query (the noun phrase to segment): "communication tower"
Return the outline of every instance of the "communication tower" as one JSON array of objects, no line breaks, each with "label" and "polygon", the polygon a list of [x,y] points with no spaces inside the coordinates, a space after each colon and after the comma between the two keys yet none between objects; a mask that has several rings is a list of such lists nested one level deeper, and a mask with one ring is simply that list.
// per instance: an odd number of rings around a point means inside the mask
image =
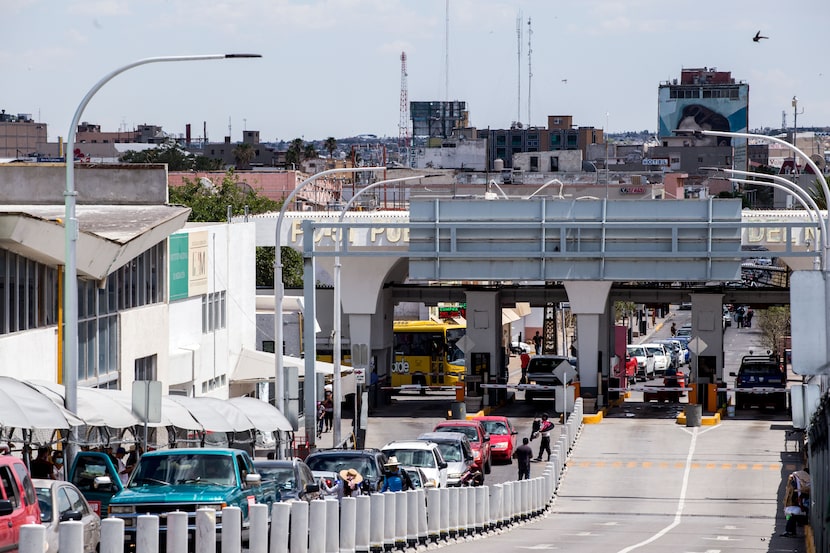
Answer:
[{"label": "communication tower", "polygon": [[406,61],[407,57],[405,51],[400,54],[401,66],[401,77],[400,100],[399,135],[398,143],[399,147],[407,148],[410,144],[409,121],[409,110]]}]

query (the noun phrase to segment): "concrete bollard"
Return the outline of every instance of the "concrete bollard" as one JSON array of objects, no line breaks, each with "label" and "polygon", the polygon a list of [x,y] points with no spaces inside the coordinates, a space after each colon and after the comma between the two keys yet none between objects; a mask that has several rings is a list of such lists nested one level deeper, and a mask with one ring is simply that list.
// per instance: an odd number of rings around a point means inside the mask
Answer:
[{"label": "concrete bollard", "polygon": [[367,553],[370,549],[371,505],[371,501],[369,496],[360,496],[355,498],[356,504],[356,513],[355,540],[355,548],[358,553]]},{"label": "concrete bollard", "polygon": [[428,537],[427,508],[427,491],[423,488],[416,491],[416,512],[418,513],[417,528],[416,532],[418,543],[422,545],[426,544]]},{"label": "concrete bollard", "polygon": [[[340,512],[339,514],[340,505],[336,498],[328,497],[325,501],[326,519],[327,523],[326,528],[325,553],[338,553],[340,550]],[[354,528],[352,524],[352,548],[353,544]]]},{"label": "concrete bollard", "polygon": [[441,505],[440,510],[441,519],[440,526],[440,535],[441,539],[445,540],[449,537],[450,519],[450,498],[451,492],[449,488],[440,488],[440,501]]},{"label": "concrete bollard", "polygon": [[[188,552],[188,547],[189,536],[188,532],[189,516],[187,512],[171,512],[167,514],[167,526],[165,550],[172,552]],[[235,536],[239,542],[236,549],[227,550],[223,549],[223,551],[238,553],[241,549],[241,519],[240,522],[240,533]],[[122,544],[121,551],[116,553],[123,553],[124,549]],[[225,533],[223,532],[223,541],[225,538]],[[118,520],[123,521],[123,519],[113,519]],[[229,530],[232,534],[233,529]]]},{"label": "concrete bollard", "polygon": [[339,551],[342,553],[352,553],[356,552],[355,541],[357,516],[357,502],[355,498],[345,497],[339,503]]},{"label": "concrete bollard", "polygon": [[440,490],[436,488],[430,488],[426,491],[427,517],[427,530],[428,538],[434,542],[440,540],[441,515]]},{"label": "concrete bollard", "polygon": [[398,492],[394,494],[395,504],[395,540],[394,545],[399,549],[404,549],[408,542],[408,532],[407,525],[409,512],[408,509],[408,492]]},{"label": "concrete bollard", "polygon": [[513,482],[505,482],[503,485],[503,501],[502,514],[503,526],[511,524],[513,521],[514,512],[513,497]]},{"label": "concrete bollard", "polygon": [[469,487],[461,487],[457,489],[458,501],[458,519],[457,523],[458,531],[458,535],[462,537],[467,535],[467,528],[469,512],[468,511],[468,500],[467,502]]},{"label": "concrete bollard", "polygon": [[384,526],[385,522],[385,494],[377,493],[369,496],[371,509],[370,516],[369,539],[369,549],[372,551],[378,551],[383,549],[385,530]]},{"label": "concrete bollard", "polygon": [[[222,553],[241,553],[242,547],[242,510],[238,507],[229,506],[224,508],[222,511],[221,549]],[[250,550],[251,553],[267,553],[267,506],[262,505],[266,511],[265,515],[265,528],[257,531],[265,531],[266,551],[262,551],[261,546],[255,546],[254,530],[254,516],[252,510],[250,518],[251,526],[249,534]],[[186,543],[187,531],[187,513],[168,513],[168,536],[170,515],[175,514],[180,514],[184,515],[185,549],[174,549],[170,551],[187,551]],[[261,543],[262,538],[258,539]]]},{"label": "concrete bollard", "polygon": [[448,498],[448,538],[455,538],[458,536],[459,502],[460,488],[447,488]]},{"label": "concrete bollard", "polygon": [[396,539],[396,522],[397,518],[396,509],[396,500],[395,496],[396,492],[391,492],[387,491],[382,494],[384,497],[384,511],[383,515],[384,519],[383,528],[383,547],[385,551],[390,551],[394,546]]},{"label": "concrete bollard", "polygon": [[[419,512],[418,493],[416,490],[408,490],[405,494],[406,502],[407,506],[406,511],[408,516],[406,521],[406,545],[410,548],[417,546],[419,531],[419,526],[421,519],[421,513]],[[424,516],[424,521],[426,520]]]},{"label": "concrete bollard", "polygon": [[[123,553],[124,549],[124,520],[119,518],[106,518],[101,521],[101,528],[100,553]],[[168,541],[169,539],[169,521],[168,523]]]},{"label": "concrete bollard", "polygon": [[487,519],[488,507],[487,503],[488,495],[488,489],[484,486],[479,486],[481,487],[474,488],[475,494],[474,500],[475,512],[474,526],[477,533],[483,533],[488,528]]},{"label": "concrete bollard", "polygon": [[325,553],[325,546],[327,530],[327,522],[325,500],[319,499],[315,499],[309,503],[309,521],[308,525],[309,529],[308,549],[309,553]]},{"label": "concrete bollard", "polygon": [[289,541],[291,508],[291,504],[284,502],[276,502],[272,504],[271,511],[270,553],[289,553]]},{"label": "concrete bollard", "polygon": [[202,508],[196,510],[195,524],[196,528],[195,537],[195,549],[196,553],[216,553],[216,511],[212,508]]},{"label": "concrete bollard", "polygon": [[[268,553],[268,505],[264,504],[254,504],[249,506],[249,553]],[[223,526],[222,532],[224,537],[225,513],[228,508],[224,509],[222,518]],[[225,551],[223,546],[223,553]],[[224,544],[224,538],[222,542]]]},{"label": "concrete bollard", "polygon": [[136,520],[136,553],[159,553],[159,520],[157,516],[153,515],[139,515]]},{"label": "concrete bollard", "polygon": [[289,550],[292,553],[307,553],[308,549],[309,525],[309,506],[307,502],[303,501],[295,501],[290,503],[290,527]]},{"label": "concrete bollard", "polygon": [[489,487],[489,518],[492,525],[499,528],[503,524],[502,517],[502,508],[503,488],[503,484],[496,484]]},{"label": "concrete bollard", "polygon": [[65,553],[83,553],[84,549],[84,535],[83,522],[79,521],[65,521],[59,523],[58,530],[58,537],[59,541],[57,550]]},{"label": "concrete bollard", "polygon": [[[19,538],[18,553],[43,553],[46,549],[46,531],[45,527],[39,524],[25,524],[20,527]],[[123,551],[123,542],[120,549]]]}]

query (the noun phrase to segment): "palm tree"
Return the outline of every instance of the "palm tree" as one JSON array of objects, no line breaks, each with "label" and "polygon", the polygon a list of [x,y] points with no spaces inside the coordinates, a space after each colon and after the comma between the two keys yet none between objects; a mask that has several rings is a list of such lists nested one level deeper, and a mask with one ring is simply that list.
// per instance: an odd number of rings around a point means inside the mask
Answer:
[{"label": "palm tree", "polygon": [[329,158],[333,157],[333,153],[337,148],[337,140],[333,137],[328,137],[324,142],[324,149],[329,152]]},{"label": "palm tree", "polygon": [[250,168],[250,162],[256,155],[253,145],[248,143],[241,143],[234,148],[233,153],[237,167],[241,169]]},{"label": "palm tree", "polygon": [[303,140],[300,138],[295,138],[290,144],[286,152],[286,165],[292,165],[299,169],[302,159],[304,144]]},{"label": "palm tree", "polygon": [[315,148],[312,142],[306,144],[303,150],[302,154],[303,159],[310,159],[315,158],[319,155]]},{"label": "palm tree", "polygon": [[[825,197],[824,190],[820,183],[816,180],[813,187],[809,189],[810,195],[817,205],[820,210],[824,210],[827,209],[827,198]],[[830,178],[826,177],[818,176],[817,178],[825,178],[826,182],[830,185]]]}]

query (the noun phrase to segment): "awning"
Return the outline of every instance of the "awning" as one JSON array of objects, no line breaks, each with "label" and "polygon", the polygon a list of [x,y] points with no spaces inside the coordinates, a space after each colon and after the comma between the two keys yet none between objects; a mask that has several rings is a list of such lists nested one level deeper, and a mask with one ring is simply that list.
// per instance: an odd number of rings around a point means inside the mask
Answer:
[{"label": "awning", "polygon": [[66,429],[84,424],[82,420],[75,416],[61,405],[55,403],[34,388],[16,379],[4,376],[0,378],[0,427],[28,429]]},{"label": "awning", "polygon": [[257,430],[265,432],[282,431],[293,431],[292,425],[278,409],[266,402],[252,397],[234,397],[227,401],[242,411],[255,426]]},{"label": "awning", "polygon": [[[186,430],[195,430],[199,431],[203,430],[203,426],[196,420],[184,406],[170,399],[170,396],[162,396],[161,401],[161,420],[157,423],[148,423],[148,427],[165,427],[172,426]],[[132,412],[132,396],[125,391],[121,390],[113,390],[101,389],[100,392],[110,395],[124,407]],[[144,424],[140,420],[139,424]]]},{"label": "awning", "polygon": [[[243,347],[235,368],[230,377],[231,382],[244,382],[271,381],[274,379],[276,362],[274,353],[251,350]],[[302,376],[305,367],[305,359],[283,355],[283,366],[297,368]],[[320,374],[333,375],[334,364],[316,360],[315,365],[315,372]],[[346,367],[344,369],[351,370]]]},{"label": "awning", "polygon": [[[121,404],[114,396],[107,394],[105,390],[85,387],[78,387],[77,392],[77,416],[88,426],[104,426],[112,428],[126,428],[142,424],[129,408]],[[53,401],[56,405],[64,406],[65,386],[50,382],[42,381],[31,381],[28,383],[39,392]]]},{"label": "awning", "polygon": [[206,432],[244,432],[255,428],[254,424],[236,407],[224,400],[208,397],[200,397],[170,396],[171,399],[186,408],[190,413],[203,427]]},{"label": "awning", "polygon": [[510,308],[502,308],[502,325],[507,324],[518,320],[521,318],[514,309]]}]

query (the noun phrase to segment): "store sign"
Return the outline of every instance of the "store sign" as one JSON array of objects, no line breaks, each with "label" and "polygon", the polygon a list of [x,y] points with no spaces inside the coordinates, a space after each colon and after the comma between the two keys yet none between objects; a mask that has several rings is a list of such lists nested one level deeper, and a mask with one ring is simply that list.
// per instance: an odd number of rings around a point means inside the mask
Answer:
[{"label": "store sign", "polygon": [[647,166],[668,166],[670,161],[666,158],[643,158],[642,165]]}]

